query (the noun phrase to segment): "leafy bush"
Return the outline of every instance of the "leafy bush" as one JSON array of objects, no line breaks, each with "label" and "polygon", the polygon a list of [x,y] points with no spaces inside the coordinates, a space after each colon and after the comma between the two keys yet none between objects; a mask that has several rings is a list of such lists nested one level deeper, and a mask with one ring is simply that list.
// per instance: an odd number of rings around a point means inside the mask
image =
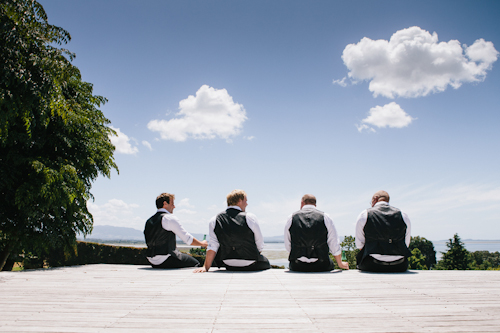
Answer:
[{"label": "leafy bush", "polygon": [[[350,269],[356,269],[357,265],[356,256],[359,252],[360,250],[356,248],[355,243],[355,237],[351,236],[345,236],[343,241],[340,243],[342,249],[344,253],[345,258],[342,258],[342,261],[347,261]],[[335,265],[335,269],[339,269],[339,268],[335,260],[331,254],[330,255]]]},{"label": "leafy bush", "polygon": [[409,266],[410,269],[423,270],[427,270],[428,268],[425,263],[426,262],[426,258],[422,253],[419,248],[415,248],[410,252],[412,252],[412,256],[408,258]]},{"label": "leafy bush", "polygon": [[[411,237],[409,248],[412,253],[414,249],[418,249],[424,258],[422,263],[421,261],[421,266],[428,267],[424,269],[431,269],[436,263],[436,254],[433,243],[425,238],[418,236],[414,236],[416,237]],[[421,268],[412,267],[411,262],[420,262],[422,259],[413,256],[408,259],[410,263],[410,268],[413,269],[423,269]]]},{"label": "leafy bush", "polygon": [[449,240],[446,244],[448,248],[448,251],[443,253],[443,257],[437,264],[434,269],[445,270],[466,270],[471,269],[471,260],[470,253],[466,249],[458,234],[455,234],[453,238]]}]

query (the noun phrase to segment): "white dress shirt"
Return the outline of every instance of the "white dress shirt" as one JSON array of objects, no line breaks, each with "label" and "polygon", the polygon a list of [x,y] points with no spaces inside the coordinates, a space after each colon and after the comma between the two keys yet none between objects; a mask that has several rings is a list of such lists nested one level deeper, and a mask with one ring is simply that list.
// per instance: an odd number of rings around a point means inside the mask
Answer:
[{"label": "white dress shirt", "polygon": [[[331,218],[324,212],[324,222],[328,232],[327,239],[328,246],[331,253],[335,256],[341,254],[341,248],[336,229]],[[291,226],[292,222],[293,214],[288,217],[288,219],[284,231],[284,238],[285,248],[289,253],[291,250],[291,236],[289,230]],[[318,258],[307,258],[303,256],[297,259],[301,261],[308,263],[314,262],[318,260]],[[319,210],[313,205],[304,205],[301,210],[310,209]]]},{"label": "white dress shirt", "polygon": [[[259,252],[263,251],[264,245],[264,241],[257,219],[255,215],[250,213],[246,213],[246,221],[249,228],[253,231],[256,245]],[[220,246],[218,239],[215,233],[216,215],[209,222],[209,242],[207,250],[211,250],[217,252]],[[232,259],[227,259],[222,261],[229,266],[238,267],[244,267],[253,264],[256,260]],[[241,208],[238,206],[228,206],[227,209],[231,208],[236,209],[241,211]]]},{"label": "white dress shirt", "polygon": [[[356,232],[355,241],[357,249],[362,249],[365,243],[364,227],[367,221],[367,210],[364,210],[358,217],[356,225]],[[372,257],[380,261],[389,262],[395,261],[400,259],[405,256],[394,255],[370,254]],[[405,242],[408,247],[411,240],[411,226],[410,221],[408,217],[405,213],[401,212],[402,213],[403,221],[406,223],[407,227],[405,238]],[[382,205],[389,205],[387,202],[381,201],[375,204],[375,206]]]},{"label": "white dress shirt", "polygon": [[[163,208],[159,208],[156,212],[167,213],[163,217],[161,222],[163,229],[174,232],[182,241],[188,245],[192,244],[194,238],[191,234],[186,231],[180,223],[177,217]],[[171,255],[169,254],[165,255],[157,255],[153,257],[147,257],[150,263],[154,265],[160,265]]]}]

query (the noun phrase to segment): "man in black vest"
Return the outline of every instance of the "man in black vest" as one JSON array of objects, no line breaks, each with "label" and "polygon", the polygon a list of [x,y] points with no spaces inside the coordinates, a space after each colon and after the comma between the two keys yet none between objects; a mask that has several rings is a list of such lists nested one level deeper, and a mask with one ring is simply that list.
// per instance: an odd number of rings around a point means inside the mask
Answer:
[{"label": "man in black vest", "polygon": [[289,217],[285,226],[284,235],[285,247],[289,254],[289,269],[293,271],[311,272],[330,271],[334,269],[334,264],[329,256],[329,252],[332,253],[339,267],[343,269],[349,269],[348,262],[341,262],[341,250],[336,230],[332,220],[328,215],[316,208],[316,199],[314,195],[306,194],[301,198],[301,209],[293,214]]},{"label": "man in black vest", "polygon": [[156,199],[157,213],[147,220],[144,231],[145,238],[147,246],[147,258],[153,268],[172,268],[195,267],[199,266],[199,262],[194,258],[177,250],[176,245],[176,235],[188,245],[205,247],[208,245],[207,241],[199,241],[186,231],[179,222],[178,218],[172,214],[175,207],[174,203],[175,195],[167,193],[162,193]]},{"label": "man in black vest", "polygon": [[411,225],[408,216],[396,208],[389,205],[389,194],[385,191],[378,191],[373,195],[371,203],[372,208],[363,211],[358,217],[356,228],[356,246],[360,251],[357,256],[358,269],[366,271],[379,272],[403,272],[407,270],[408,266],[408,262],[407,258],[411,256],[409,249]]},{"label": "man in black vest", "polygon": [[193,272],[207,272],[213,264],[219,267],[224,267],[228,270],[235,271],[258,271],[270,268],[270,264],[267,258],[260,254],[264,246],[263,237],[255,215],[245,212],[247,205],[247,198],[246,193],[242,190],[233,190],[227,197],[227,202],[228,208],[223,212],[212,218],[209,223],[209,245],[204,266],[197,269]]}]

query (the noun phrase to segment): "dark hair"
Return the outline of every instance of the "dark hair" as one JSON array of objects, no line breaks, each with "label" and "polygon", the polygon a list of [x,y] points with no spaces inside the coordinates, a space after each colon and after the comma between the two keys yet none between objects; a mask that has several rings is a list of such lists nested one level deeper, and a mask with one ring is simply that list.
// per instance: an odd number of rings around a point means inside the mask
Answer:
[{"label": "dark hair", "polygon": [[175,195],[167,193],[163,193],[156,197],[156,207],[159,209],[163,207],[163,202],[167,202],[167,204],[170,204],[170,200],[172,200],[172,202],[175,198]]}]

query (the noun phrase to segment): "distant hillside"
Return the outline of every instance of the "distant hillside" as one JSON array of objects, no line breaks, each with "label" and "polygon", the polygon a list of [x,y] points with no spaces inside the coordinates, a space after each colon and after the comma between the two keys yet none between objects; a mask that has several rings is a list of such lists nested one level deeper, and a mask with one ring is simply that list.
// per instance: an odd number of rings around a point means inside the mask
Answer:
[{"label": "distant hillside", "polygon": [[[77,238],[79,240],[85,240],[89,241],[93,240],[108,241],[144,241],[144,235],[142,230],[138,230],[133,228],[110,226],[106,225],[102,226],[98,225],[94,227],[92,233],[84,239],[80,234]],[[280,236],[264,237],[264,241],[267,243],[283,243],[283,235]],[[204,234],[193,233],[192,235],[199,240],[203,240]]]},{"label": "distant hillside", "polygon": [[[96,227],[95,225],[91,234],[86,236],[85,240],[99,239],[100,240],[123,240],[144,241],[144,236],[143,231],[132,228],[123,227],[107,226],[108,225],[103,226],[97,225]],[[84,240],[83,236],[80,235],[76,238],[79,240]]]},{"label": "distant hillside", "polygon": [[268,237],[264,237],[264,242],[267,243],[283,243],[284,241],[284,236],[282,235],[278,236]]}]

